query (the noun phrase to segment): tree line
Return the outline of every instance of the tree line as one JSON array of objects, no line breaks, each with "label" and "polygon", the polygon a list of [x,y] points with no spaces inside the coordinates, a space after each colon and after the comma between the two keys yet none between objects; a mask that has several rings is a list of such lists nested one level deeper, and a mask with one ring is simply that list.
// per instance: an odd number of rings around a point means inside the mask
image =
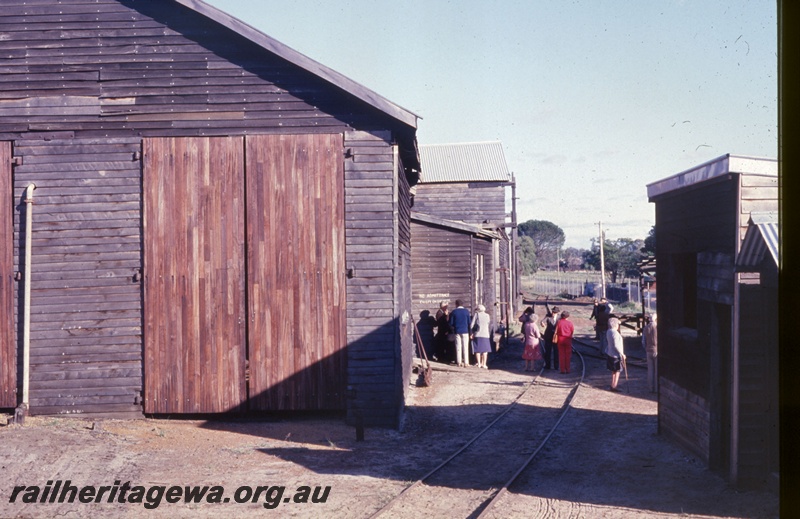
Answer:
[{"label": "tree line", "polygon": [[[592,238],[590,249],[581,249],[572,247],[564,248],[565,234],[561,228],[552,222],[541,220],[530,220],[517,225],[520,269],[522,275],[530,275],[540,270],[548,269],[555,270],[600,270],[600,238]],[[605,270],[611,277],[611,282],[616,282],[619,276],[639,277],[638,263],[644,258],[655,254],[655,227],[654,225],[644,239],[620,238],[613,240],[605,239],[603,243],[603,251]]]}]

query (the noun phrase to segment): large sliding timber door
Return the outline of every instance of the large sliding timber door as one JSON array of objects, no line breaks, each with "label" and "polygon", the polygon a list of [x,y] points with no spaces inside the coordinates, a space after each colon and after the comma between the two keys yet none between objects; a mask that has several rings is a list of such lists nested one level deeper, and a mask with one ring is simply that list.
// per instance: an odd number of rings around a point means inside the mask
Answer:
[{"label": "large sliding timber door", "polygon": [[14,219],[13,215],[14,195],[12,173],[12,150],[10,142],[0,142],[0,408],[8,408],[17,406],[17,377],[17,351],[14,330],[14,294],[15,290],[13,254],[14,246],[14,238],[13,233]]},{"label": "large sliding timber door", "polygon": [[250,408],[270,410],[343,409],[346,378],[345,346],[346,342],[343,135],[274,135],[248,136],[246,141],[249,326]]},{"label": "large sliding timber door", "polygon": [[218,137],[214,138],[157,138],[144,140],[144,293],[145,413],[210,413],[242,409],[246,401],[245,358],[244,179],[243,141],[241,137]]}]

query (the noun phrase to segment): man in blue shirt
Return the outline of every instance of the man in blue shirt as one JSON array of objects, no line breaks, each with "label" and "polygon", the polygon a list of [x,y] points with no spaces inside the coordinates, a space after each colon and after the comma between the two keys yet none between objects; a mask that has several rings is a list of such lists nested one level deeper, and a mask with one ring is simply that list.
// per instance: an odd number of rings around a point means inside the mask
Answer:
[{"label": "man in blue shirt", "polygon": [[456,307],[451,313],[449,319],[449,324],[456,336],[455,346],[456,350],[456,359],[459,367],[469,365],[469,336],[470,314],[468,310],[463,307],[463,303],[460,299],[456,299],[455,303]]}]

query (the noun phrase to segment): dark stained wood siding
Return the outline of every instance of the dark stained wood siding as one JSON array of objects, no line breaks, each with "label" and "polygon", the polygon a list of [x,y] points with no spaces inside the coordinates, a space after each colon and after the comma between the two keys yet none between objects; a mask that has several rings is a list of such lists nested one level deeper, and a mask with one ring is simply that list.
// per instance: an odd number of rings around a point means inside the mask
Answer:
[{"label": "dark stained wood siding", "polygon": [[[659,375],[672,389],[668,397],[659,399],[660,430],[677,439],[708,462],[712,458],[711,447],[720,431],[712,431],[712,414],[719,419],[721,402],[712,400],[720,395],[711,383],[712,372],[719,374],[719,366],[712,365],[712,357],[718,356],[720,344],[708,341],[712,331],[718,335],[716,320],[711,315],[719,312],[714,305],[727,301],[732,289],[717,276],[714,263],[721,263],[721,267],[730,266],[738,230],[737,219],[738,176],[730,175],[660,197],[656,202],[657,277],[659,285]],[[694,406],[703,411],[689,412]]]},{"label": "dark stained wood siding", "polygon": [[[27,185],[35,183],[33,215],[31,297],[31,359],[30,404],[34,414],[71,413],[119,413],[141,411],[137,402],[142,390],[141,286],[132,279],[141,265],[141,203],[140,162],[134,157],[140,150],[139,138],[55,139],[48,140],[16,140],[15,152],[24,163],[15,167],[14,200],[21,200]],[[15,213],[15,261],[20,261],[22,242],[19,235],[25,206],[21,205]]]},{"label": "dark stained wood siding", "polygon": [[0,31],[4,36],[0,44],[0,138],[14,138],[25,132],[80,132],[88,136],[143,135],[147,136],[218,135],[251,133],[333,133],[358,124],[396,129],[399,123],[375,115],[375,111],[319,78],[262,49],[246,39],[191,10],[172,2],[156,0],[99,0],[82,3],[68,3],[49,0],[33,3],[20,0],[4,1]]},{"label": "dark stained wood siding", "polygon": [[[441,301],[448,301],[452,310],[456,299],[461,299],[466,307],[472,312],[479,303],[484,304],[489,314],[493,315],[496,296],[494,277],[495,266],[493,256],[492,240],[473,235],[467,232],[413,220],[412,225],[413,304],[412,313],[417,319],[425,310],[434,316]],[[483,265],[482,300],[476,300],[477,255],[483,255]]]},{"label": "dark stained wood siding", "polygon": [[776,314],[777,295],[769,301],[762,299],[761,286],[741,284],[738,299],[736,289],[737,277],[748,278],[750,274],[736,275],[733,264],[751,212],[777,211],[777,180],[775,176],[731,174],[659,196],[655,198],[659,293],[659,369],[660,375],[659,430],[676,439],[714,468],[726,472],[732,467],[731,446],[734,416],[733,401],[733,327],[739,318],[739,456],[737,469],[741,483],[765,482],[769,472],[777,466],[774,442],[777,416],[769,407],[777,399],[775,378],[777,374],[775,330],[765,326]]},{"label": "dark stained wood siding", "polygon": [[247,141],[247,224],[249,309],[250,323],[249,330],[250,408],[272,410],[294,409],[344,409],[346,376],[346,320],[343,142],[342,134],[322,135],[248,136]]},{"label": "dark stained wood siding", "polygon": [[422,183],[417,186],[414,202],[414,211],[447,219],[466,222],[479,225],[486,222],[496,227],[503,227],[506,219],[505,202],[505,189],[504,184],[496,182],[466,182],[462,183]]},{"label": "dark stained wood siding", "polygon": [[240,409],[246,400],[245,375],[244,178],[243,140],[239,137],[222,138],[183,138],[145,139],[144,144],[144,219],[145,413],[209,413]]},{"label": "dark stained wood siding", "polygon": [[395,301],[395,261],[398,255],[399,238],[393,224],[398,217],[395,196],[397,185],[393,148],[387,144],[387,133],[347,132],[345,136],[345,149],[349,151],[349,157],[345,161],[345,178],[346,200],[345,216],[347,255],[347,268],[352,270],[353,276],[347,279],[347,291],[348,391],[350,400],[347,419],[352,423],[396,425],[404,391],[398,385],[398,378],[402,372],[402,357],[399,351],[401,329]]},{"label": "dark stained wood siding", "polygon": [[12,167],[11,158],[12,150],[10,142],[0,142],[0,408],[16,407],[17,403],[17,391],[16,378],[17,362],[14,326],[14,298],[16,286],[14,276],[13,191]]},{"label": "dark stained wood siding", "polygon": [[[766,257],[758,276],[758,284],[741,283],[738,301],[739,329],[739,396],[738,485],[748,488],[764,488],[772,483],[772,479],[779,471],[779,393],[778,388],[779,372],[777,315],[778,311],[777,269],[771,257]],[[778,177],[742,174],[740,178],[740,203],[739,230],[740,242],[745,236],[751,212],[778,212]],[[741,279],[746,280],[755,275],[747,273],[739,273]]]},{"label": "dark stained wood siding", "polygon": [[740,322],[739,399],[740,424],[739,447],[739,483],[747,487],[764,486],[772,473],[779,470],[779,430],[778,350],[775,346],[778,342],[778,329],[775,318],[778,308],[777,287],[763,284],[740,285],[740,311],[742,318]]},{"label": "dark stained wood siding", "polygon": [[710,412],[708,401],[675,383],[668,378],[659,376],[659,430],[664,436],[675,440],[701,459],[706,464],[709,459],[709,446]]},{"label": "dark stained wood siding", "polygon": [[[708,341],[696,339],[703,336],[703,331],[696,328],[706,326],[707,320],[697,318],[697,306],[685,307],[697,303],[697,287],[685,269],[695,269],[695,280],[699,277],[698,253],[703,252],[708,259],[711,254],[732,256],[737,233],[737,190],[738,178],[730,178],[708,182],[695,188],[661,198],[656,201],[656,223],[658,264],[657,277],[659,284],[659,343],[664,345],[659,353],[659,370],[661,375],[703,398],[708,398],[708,378],[710,373]],[[701,275],[712,284],[710,267],[706,265]],[[694,323],[686,321],[686,314],[694,314]],[[682,332],[686,328],[697,330],[694,335]]]},{"label": "dark stained wood siding", "polygon": [[473,278],[472,238],[470,234],[425,223],[412,222],[412,258],[413,302],[412,313],[416,318],[427,309],[434,317],[441,301],[447,301],[453,309],[455,299],[461,299],[467,307],[472,308]]},{"label": "dark stained wood siding", "polygon": [[[394,284],[395,288],[395,314],[399,316],[399,336],[396,346],[397,355],[401,358],[401,368],[396,374],[397,387],[401,389],[399,396],[400,401],[404,403],[409,391],[410,385],[406,382],[411,379],[414,350],[412,311],[412,273],[411,250],[411,203],[410,186],[405,174],[398,148],[395,146],[393,150],[394,154],[395,202],[396,209],[395,226],[397,228],[396,261]],[[403,409],[401,404],[397,416],[397,423],[399,423]]]},{"label": "dark stained wood siding", "polygon": [[[136,313],[138,321],[94,320],[92,336],[71,336],[63,340],[41,330],[40,318],[34,318],[35,347],[49,354],[34,370],[51,370],[49,363],[59,363],[63,343],[77,359],[103,359],[102,370],[90,389],[70,381],[71,393],[55,388],[47,395],[68,395],[61,399],[37,400],[41,413],[80,409],[86,412],[142,409],[132,403],[142,388],[142,288],[130,278],[142,265],[141,208],[141,164],[133,154],[140,151],[142,138],[276,134],[348,133],[348,146],[359,153],[346,160],[346,259],[356,275],[348,280],[347,341],[357,343],[348,350],[354,409],[377,424],[396,424],[403,391],[402,358],[408,357],[408,343],[398,322],[402,288],[393,284],[405,276],[396,275],[394,261],[402,258],[399,226],[408,225],[406,213],[397,204],[408,204],[407,194],[394,172],[392,156],[395,143],[404,158],[415,154],[414,129],[195,12],[172,2],[157,0],[98,0],[84,3],[10,0],[3,2],[0,29],[0,139],[35,148],[21,151],[26,164],[18,168],[14,197],[30,181],[81,192],[86,209],[79,213],[65,206],[50,224],[75,234],[86,231],[104,242],[101,259],[69,253],[60,259],[64,276],[94,268],[92,286],[86,285],[80,297],[52,286],[47,306],[34,295],[38,311],[67,317],[65,327],[81,320],[63,313],[62,305]],[[67,174],[53,163],[35,163],[45,148],[56,145]],[[75,372],[54,376],[84,378],[84,366],[66,364],[56,368]],[[56,255],[59,248],[44,249],[34,241],[34,254]],[[19,233],[19,215],[14,216],[15,233]],[[101,356],[92,349],[102,344],[105,348]],[[82,391],[86,399],[69,400]]]},{"label": "dark stained wood siding", "polygon": [[[451,310],[455,307],[455,300],[460,299],[472,315],[479,303],[484,304],[491,318],[493,327],[498,322],[494,303],[497,299],[495,279],[494,240],[483,238],[462,230],[417,220],[412,223],[412,314],[419,323],[420,336],[429,354],[434,351],[433,342],[436,313],[442,301],[448,302]],[[477,278],[479,271],[479,256],[483,256],[483,281],[477,289]]]}]

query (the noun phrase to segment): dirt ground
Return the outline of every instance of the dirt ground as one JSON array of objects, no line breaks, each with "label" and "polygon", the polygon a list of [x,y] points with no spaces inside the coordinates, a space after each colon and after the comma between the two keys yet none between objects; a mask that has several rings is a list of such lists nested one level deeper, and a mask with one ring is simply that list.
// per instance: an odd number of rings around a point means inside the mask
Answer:
[{"label": "dirt ground", "polygon": [[[24,426],[0,425],[0,517],[315,517],[366,518],[449,455],[481,429],[520,393],[532,375],[524,371],[517,339],[489,359],[490,369],[458,368],[436,363],[432,387],[411,387],[407,410],[401,430],[367,429],[361,442],[340,415],[274,416],[236,420],[139,419],[128,420],[31,417]],[[564,421],[519,483],[491,511],[492,517],[583,517],[587,518],[716,517],[767,518],[778,517],[778,497],[766,492],[738,492],[698,460],[657,434],[656,399],[645,387],[645,372],[633,357],[644,355],[630,331],[625,344],[632,361],[625,393],[609,392],[609,374],[599,359],[587,358],[587,377]],[[76,495],[86,486],[85,502],[48,502],[58,480],[77,487]],[[578,334],[592,336],[589,308],[571,307]],[[210,486],[200,502],[184,502],[185,486]],[[518,449],[518,442],[510,438],[496,449]],[[470,488],[454,488],[451,499],[457,499]],[[404,517],[396,509],[383,517]],[[98,500],[96,494],[103,485],[109,487]],[[559,376],[551,370],[544,377]]]}]

